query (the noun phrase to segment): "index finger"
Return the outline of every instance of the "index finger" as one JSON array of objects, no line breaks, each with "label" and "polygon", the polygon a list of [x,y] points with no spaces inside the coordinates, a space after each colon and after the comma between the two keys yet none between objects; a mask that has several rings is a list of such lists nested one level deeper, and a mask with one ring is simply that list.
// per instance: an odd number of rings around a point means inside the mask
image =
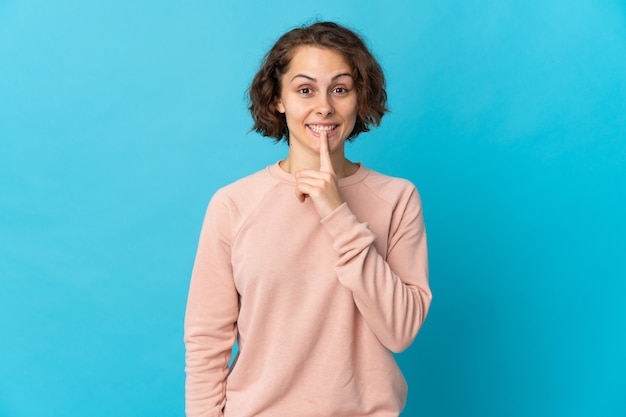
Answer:
[{"label": "index finger", "polygon": [[334,170],[332,164],[328,142],[327,132],[323,131],[320,134],[320,171],[325,172],[333,173],[334,175]]}]

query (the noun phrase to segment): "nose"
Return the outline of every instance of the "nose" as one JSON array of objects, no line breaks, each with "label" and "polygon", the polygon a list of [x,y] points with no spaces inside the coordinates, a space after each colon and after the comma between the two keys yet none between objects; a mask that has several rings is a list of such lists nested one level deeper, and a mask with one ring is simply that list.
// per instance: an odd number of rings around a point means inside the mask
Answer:
[{"label": "nose", "polygon": [[317,103],[316,113],[320,116],[325,117],[332,115],[334,112],[334,108],[331,101],[329,96],[325,94],[321,94]]}]

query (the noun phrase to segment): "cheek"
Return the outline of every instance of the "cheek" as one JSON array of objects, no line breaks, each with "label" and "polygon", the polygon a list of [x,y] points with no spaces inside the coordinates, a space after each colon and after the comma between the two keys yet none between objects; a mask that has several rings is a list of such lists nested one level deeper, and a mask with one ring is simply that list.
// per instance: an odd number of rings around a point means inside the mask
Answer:
[{"label": "cheek", "polygon": [[359,113],[358,108],[356,105],[352,108],[349,118],[355,121],[358,117]]},{"label": "cheek", "polygon": [[298,128],[298,126],[300,126],[302,122],[302,119],[296,115],[291,111],[290,112],[288,108],[285,114],[284,112],[284,114],[286,123],[289,130],[299,129]]},{"label": "cheek", "polygon": [[291,120],[295,122],[303,120],[309,113],[307,109],[302,106],[285,106],[285,115],[287,120]]},{"label": "cheek", "polygon": [[356,118],[359,112],[358,97],[355,95],[353,99],[346,107],[347,113],[345,114],[350,114],[350,117],[354,117]]}]

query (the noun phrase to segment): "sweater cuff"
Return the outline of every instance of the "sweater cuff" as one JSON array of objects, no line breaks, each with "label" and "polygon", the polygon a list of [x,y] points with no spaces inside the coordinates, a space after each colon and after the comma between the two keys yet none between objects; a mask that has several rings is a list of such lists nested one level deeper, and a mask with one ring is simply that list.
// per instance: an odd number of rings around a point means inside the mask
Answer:
[{"label": "sweater cuff", "polygon": [[321,222],[333,240],[333,246],[340,256],[344,256],[347,252],[355,250],[361,250],[369,246],[375,239],[375,235],[369,228],[367,223],[361,223],[356,217],[345,202],[327,216],[321,220]]}]

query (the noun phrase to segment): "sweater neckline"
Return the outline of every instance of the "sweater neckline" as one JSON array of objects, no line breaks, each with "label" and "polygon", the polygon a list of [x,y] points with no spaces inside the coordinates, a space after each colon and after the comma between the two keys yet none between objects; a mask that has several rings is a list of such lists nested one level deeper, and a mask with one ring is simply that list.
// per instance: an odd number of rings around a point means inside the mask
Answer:
[{"label": "sweater neckline", "polygon": [[[361,163],[357,163],[359,167],[355,173],[346,177],[340,178],[338,179],[338,183],[340,187],[349,186],[360,182],[367,177],[370,171],[369,169],[364,167]],[[267,167],[268,172],[276,179],[282,182],[290,183],[291,184],[295,184],[295,177],[293,174],[283,170],[279,164],[280,160],[275,163]]]}]

